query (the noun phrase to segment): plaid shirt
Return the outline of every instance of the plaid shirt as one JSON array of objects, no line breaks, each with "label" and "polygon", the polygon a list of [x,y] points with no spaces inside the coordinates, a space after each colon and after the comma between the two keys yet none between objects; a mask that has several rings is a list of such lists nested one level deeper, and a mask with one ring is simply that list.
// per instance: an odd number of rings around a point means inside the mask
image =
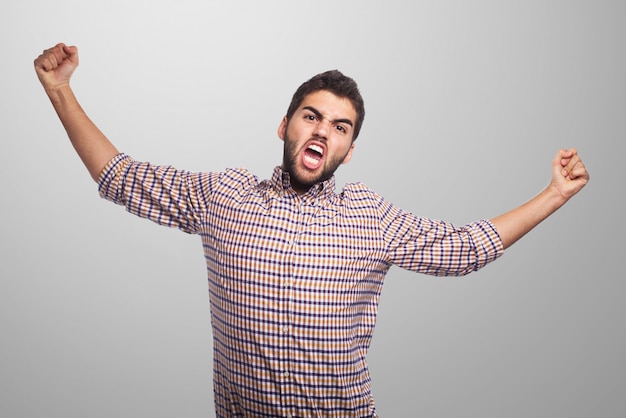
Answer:
[{"label": "plaid shirt", "polygon": [[201,237],[207,266],[214,345],[214,382],[215,404],[218,417],[371,417],[376,416],[366,359],[374,327],[384,276],[392,265],[431,275],[463,275],[479,269],[502,254],[502,243],[493,225],[486,220],[459,227],[403,212],[360,183],[346,185],[342,193],[334,193],[334,178],[316,185],[306,195],[298,195],[290,186],[289,175],[276,167],[271,180],[260,181],[244,169],[233,169],[222,172],[194,173],[134,161],[122,153],[108,163],[100,175],[99,188],[102,197],[125,206],[129,212]]}]

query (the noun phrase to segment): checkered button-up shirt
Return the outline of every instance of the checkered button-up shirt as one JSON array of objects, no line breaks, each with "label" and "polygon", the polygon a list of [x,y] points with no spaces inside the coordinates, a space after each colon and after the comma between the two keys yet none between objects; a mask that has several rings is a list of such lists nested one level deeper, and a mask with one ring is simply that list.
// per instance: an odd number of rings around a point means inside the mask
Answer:
[{"label": "checkered button-up shirt", "polygon": [[218,417],[373,417],[375,413],[366,358],[374,327],[384,276],[392,265],[430,275],[462,275],[479,269],[503,253],[502,242],[489,220],[458,226],[413,215],[397,208],[362,184],[348,184],[340,194],[334,191],[334,178],[317,185],[301,196],[291,188],[288,174],[276,167],[271,180],[260,181],[244,169],[233,169],[222,172],[194,173],[135,161],[121,153],[108,163],[101,173],[99,184],[101,196],[126,207],[131,213],[186,232],[200,235],[207,265],[214,346],[214,382],[215,404]]}]

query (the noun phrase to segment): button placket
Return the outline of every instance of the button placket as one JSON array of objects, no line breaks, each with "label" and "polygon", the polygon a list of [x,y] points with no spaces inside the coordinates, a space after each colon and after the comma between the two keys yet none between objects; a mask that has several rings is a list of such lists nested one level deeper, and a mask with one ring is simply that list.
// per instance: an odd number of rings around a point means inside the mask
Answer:
[{"label": "button placket", "polygon": [[[281,347],[282,357],[279,362],[278,379],[283,407],[289,403],[293,376],[293,363],[290,354],[292,350],[292,344],[291,333],[293,317],[293,294],[295,281],[294,274],[294,267],[295,253],[298,243],[298,239],[302,226],[302,201],[297,195],[292,202],[292,212],[295,216],[295,221],[292,225],[293,229],[287,232],[285,247],[287,269],[285,274],[282,279],[280,291],[281,295],[281,306],[280,319],[276,331],[278,340]],[[287,412],[285,416],[291,416]]]}]

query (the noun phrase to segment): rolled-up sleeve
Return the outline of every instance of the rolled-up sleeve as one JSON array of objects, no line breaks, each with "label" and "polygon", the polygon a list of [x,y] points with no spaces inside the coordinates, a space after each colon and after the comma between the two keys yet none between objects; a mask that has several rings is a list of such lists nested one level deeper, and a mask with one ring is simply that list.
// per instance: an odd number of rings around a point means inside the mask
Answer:
[{"label": "rolled-up sleeve", "polygon": [[137,162],[127,155],[118,153],[101,171],[98,181],[100,197],[126,207],[129,212],[143,218],[149,219],[161,225],[177,228],[188,233],[199,233],[204,215],[210,198],[212,183],[218,174],[212,173],[197,173],[179,170],[172,167],[155,165],[145,162]]},{"label": "rolled-up sleeve", "polygon": [[413,271],[436,276],[459,276],[468,274],[481,268],[493,261],[503,254],[503,243],[493,224],[487,220],[483,220],[460,226],[447,222],[420,217],[403,211],[384,201],[380,207],[382,216],[383,236],[387,245],[389,262],[402,268]]}]

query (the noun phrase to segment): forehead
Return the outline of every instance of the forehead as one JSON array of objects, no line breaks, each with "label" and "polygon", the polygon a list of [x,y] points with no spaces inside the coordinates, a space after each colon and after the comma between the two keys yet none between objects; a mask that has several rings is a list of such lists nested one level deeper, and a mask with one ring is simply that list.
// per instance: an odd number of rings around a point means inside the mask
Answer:
[{"label": "forehead", "polygon": [[326,90],[320,90],[306,95],[300,104],[299,109],[300,111],[306,107],[313,107],[325,117],[331,120],[348,119],[354,123],[356,119],[356,111],[352,103],[348,98],[338,96],[331,92]]}]

